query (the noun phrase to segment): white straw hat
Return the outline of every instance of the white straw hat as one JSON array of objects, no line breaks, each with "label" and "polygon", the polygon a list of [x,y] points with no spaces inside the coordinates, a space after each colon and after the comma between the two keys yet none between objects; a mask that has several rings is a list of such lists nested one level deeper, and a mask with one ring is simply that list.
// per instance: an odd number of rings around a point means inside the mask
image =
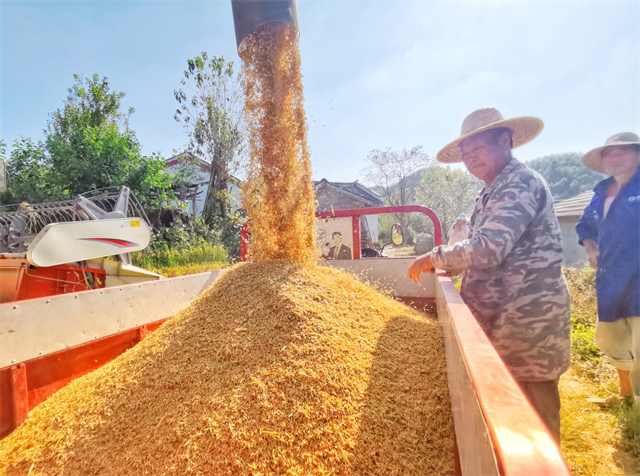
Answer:
[{"label": "white straw hat", "polygon": [[607,139],[604,146],[599,147],[592,150],[583,156],[582,160],[586,167],[590,168],[590,169],[604,174],[606,173],[602,165],[602,153],[604,149],[610,146],[625,145],[640,145],[640,138],[637,134],[630,132],[624,132],[615,134]]},{"label": "white straw hat", "polygon": [[439,162],[448,163],[462,162],[462,157],[459,148],[459,143],[468,137],[487,130],[498,128],[506,128],[511,129],[514,149],[525,144],[537,137],[544,127],[544,123],[540,119],[533,117],[520,117],[512,119],[504,120],[501,114],[497,109],[491,108],[485,108],[474,111],[464,119],[461,130],[461,136],[449,144],[439,151],[436,157]]}]

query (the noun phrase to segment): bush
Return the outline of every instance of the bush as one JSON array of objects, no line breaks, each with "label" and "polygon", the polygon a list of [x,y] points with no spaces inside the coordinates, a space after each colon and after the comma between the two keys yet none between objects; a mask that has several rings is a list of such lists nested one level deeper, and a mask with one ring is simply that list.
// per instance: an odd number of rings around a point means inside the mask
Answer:
[{"label": "bush", "polygon": [[149,246],[146,250],[133,255],[133,260],[141,267],[166,276],[172,276],[197,273],[220,268],[228,263],[228,253],[221,241],[220,233],[205,223],[203,219],[199,218],[195,220],[187,219],[186,223],[177,218],[170,226],[157,226]]},{"label": "bush", "polygon": [[141,266],[148,269],[153,268],[168,268],[178,266],[183,266],[188,264],[218,262],[227,262],[227,251],[221,246],[204,243],[187,249],[170,249],[153,253],[148,253],[142,257]]},{"label": "bush", "polygon": [[635,459],[635,471],[640,471],[640,404],[631,402],[619,402],[613,409],[613,413],[618,421],[621,435],[621,444],[624,450]]},{"label": "bush", "polygon": [[574,360],[576,359],[585,362],[593,360],[600,362],[599,361],[602,354],[594,342],[594,335],[595,327],[587,327],[582,324],[576,324],[573,318],[572,319],[571,344],[572,356]]},{"label": "bush", "polygon": [[179,219],[175,220],[169,227],[158,227],[154,232],[149,250],[152,254],[162,253],[171,250],[176,250],[181,251],[188,250],[194,247],[206,244],[217,245],[221,243],[220,233],[205,223],[201,217],[196,219],[187,219],[186,223]]},{"label": "bush", "polygon": [[573,268],[562,268],[571,294],[572,304],[572,322],[574,326],[582,325],[588,328],[594,327],[597,320],[597,304],[595,284],[595,270],[588,268],[581,269]]}]

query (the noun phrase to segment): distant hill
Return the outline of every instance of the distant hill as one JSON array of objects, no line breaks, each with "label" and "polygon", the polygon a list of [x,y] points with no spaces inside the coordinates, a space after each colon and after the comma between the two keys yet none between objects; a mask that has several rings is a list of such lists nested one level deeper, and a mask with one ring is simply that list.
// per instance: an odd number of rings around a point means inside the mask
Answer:
[{"label": "distant hill", "polygon": [[[569,152],[550,155],[533,159],[526,162],[527,166],[541,174],[548,184],[555,201],[569,198],[592,189],[605,175],[594,172],[584,166],[582,159],[583,154],[579,152]],[[415,172],[407,178],[407,188],[412,189],[418,188],[429,166]],[[379,195],[384,196],[384,190],[380,187],[369,187]],[[396,189],[392,186],[392,191]]]},{"label": "distant hill", "polygon": [[579,194],[590,190],[600,181],[606,176],[592,171],[585,167],[581,159],[584,154],[577,152],[570,152],[550,155],[526,161],[526,165],[540,173],[546,180],[553,195],[556,201],[572,197]]}]

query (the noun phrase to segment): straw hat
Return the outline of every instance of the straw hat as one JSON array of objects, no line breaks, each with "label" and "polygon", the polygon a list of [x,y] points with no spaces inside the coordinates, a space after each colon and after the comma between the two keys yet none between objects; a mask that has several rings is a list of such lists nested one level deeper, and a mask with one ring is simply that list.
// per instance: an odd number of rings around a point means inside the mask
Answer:
[{"label": "straw hat", "polygon": [[622,132],[609,137],[603,146],[596,148],[585,154],[582,160],[585,166],[593,170],[604,174],[606,173],[602,165],[602,152],[606,147],[620,145],[640,145],[640,138],[637,134],[630,132]]},{"label": "straw hat", "polygon": [[462,158],[459,146],[460,142],[473,135],[487,130],[504,127],[510,129],[512,133],[513,143],[513,149],[532,141],[542,130],[544,126],[543,122],[539,119],[534,117],[521,117],[512,119],[504,120],[501,114],[497,109],[491,108],[485,108],[474,111],[464,119],[461,130],[461,136],[457,139],[450,143],[437,153],[437,161],[447,163],[461,162]]}]

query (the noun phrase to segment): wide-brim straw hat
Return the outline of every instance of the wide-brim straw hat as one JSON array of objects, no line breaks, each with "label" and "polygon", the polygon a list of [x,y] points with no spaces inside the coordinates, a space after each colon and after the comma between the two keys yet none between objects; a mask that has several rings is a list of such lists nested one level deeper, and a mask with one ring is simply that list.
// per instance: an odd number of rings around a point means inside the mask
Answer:
[{"label": "wide-brim straw hat", "polygon": [[543,120],[533,117],[521,117],[505,120],[499,111],[493,108],[483,108],[475,111],[468,115],[464,120],[462,125],[460,137],[449,144],[439,151],[436,157],[439,162],[448,163],[462,162],[462,157],[459,147],[460,142],[469,137],[475,134],[492,129],[499,128],[507,128],[512,131],[513,148],[519,147],[529,142],[539,135],[544,126]]},{"label": "wide-brim straw hat", "polygon": [[640,137],[636,134],[632,132],[622,132],[609,137],[605,143],[605,145],[594,149],[585,154],[582,160],[586,167],[590,168],[590,169],[604,174],[606,173],[602,165],[602,153],[604,149],[611,146],[624,145],[640,145]]}]

